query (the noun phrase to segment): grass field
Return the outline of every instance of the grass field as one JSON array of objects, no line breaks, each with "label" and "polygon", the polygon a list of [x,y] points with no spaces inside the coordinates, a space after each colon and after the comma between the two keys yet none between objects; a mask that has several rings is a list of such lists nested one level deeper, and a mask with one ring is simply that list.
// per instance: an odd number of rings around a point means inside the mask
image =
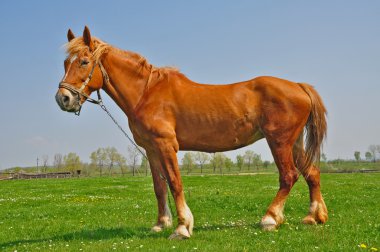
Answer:
[{"label": "grass field", "polygon": [[157,234],[149,232],[156,218],[156,205],[151,178],[143,177],[113,177],[70,179],[49,179],[0,181],[0,251],[123,251],[127,250],[146,251],[308,251],[380,251],[380,174],[376,174],[323,174],[322,179],[322,188],[329,211],[329,220],[325,225],[307,226],[300,223],[307,212],[308,206],[307,186],[302,178],[294,187],[285,207],[286,223],[276,232],[262,232],[257,224],[277,191],[277,174],[246,176],[194,176],[184,177],[185,193],[195,218],[195,233],[189,241],[172,241],[167,239],[173,228]]}]

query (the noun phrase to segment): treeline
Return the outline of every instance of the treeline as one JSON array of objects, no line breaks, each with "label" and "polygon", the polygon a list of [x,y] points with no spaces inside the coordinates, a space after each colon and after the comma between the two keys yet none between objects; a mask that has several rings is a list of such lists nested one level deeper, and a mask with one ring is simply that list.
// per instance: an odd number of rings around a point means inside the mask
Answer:
[{"label": "treeline", "polygon": [[[5,170],[8,172],[22,172],[35,173],[58,172],[68,171],[83,176],[93,176],[130,175],[132,176],[141,175],[149,176],[150,172],[149,162],[141,153],[145,153],[141,148],[139,152],[135,147],[129,146],[124,156],[116,148],[112,147],[98,148],[89,155],[90,163],[83,162],[77,154],[73,152],[63,155],[59,153],[54,155],[51,161],[47,155],[37,158],[37,167],[23,168],[17,167]],[[227,174],[266,172],[277,172],[276,166],[273,162],[262,160],[261,155],[248,149],[244,154],[238,155],[232,159],[223,153],[186,152],[180,162],[181,173],[186,175],[199,174]],[[322,172],[343,172],[380,171],[380,145],[371,145],[365,153],[363,159],[360,151],[355,151],[352,160],[346,160],[340,159],[328,160],[326,154],[321,154],[320,168]]]},{"label": "treeline", "polygon": [[[37,166],[28,168],[23,168],[17,167],[5,170],[8,172],[22,172],[35,173],[58,172],[69,171],[75,174],[79,174],[83,176],[106,176],[119,174],[122,175],[150,175],[150,170],[149,163],[145,156],[136,148],[131,146],[127,148],[125,155],[122,154],[114,147],[99,148],[88,155],[91,162],[87,163],[82,161],[78,154],[71,152],[65,155],[58,153],[53,156],[51,161],[47,155],[37,158]],[[228,157],[223,153],[216,153],[210,154],[202,152],[186,152],[180,162],[180,169],[183,174],[190,174],[217,173],[221,174],[226,173],[253,172],[272,169],[275,167],[273,163],[262,160],[260,155],[248,149],[243,155],[237,155],[234,160]]]},{"label": "treeline", "polygon": [[210,154],[202,152],[186,152],[182,160],[182,172],[187,174],[198,173],[203,174],[204,172],[209,173],[218,173],[222,174],[226,172],[230,173],[233,172],[255,172],[265,170],[267,170],[271,164],[271,162],[262,160],[260,155],[248,149],[243,155],[237,155],[234,161],[221,152],[217,153]]},{"label": "treeline", "polygon": [[77,154],[73,152],[68,153],[67,155],[57,154],[54,155],[52,165],[49,166],[48,156],[43,156],[41,166],[33,167],[32,169],[28,169],[29,172],[34,169],[34,172],[50,172],[69,171],[75,174],[79,174],[83,176],[90,176],[97,175],[101,176],[119,174],[123,175],[131,173],[134,177],[138,173],[142,172],[148,174],[149,167],[148,162],[136,148],[128,147],[127,151],[125,156],[118,151],[115,147],[106,147],[104,148],[99,148],[91,153],[89,157],[90,159],[90,163],[83,162]]}]

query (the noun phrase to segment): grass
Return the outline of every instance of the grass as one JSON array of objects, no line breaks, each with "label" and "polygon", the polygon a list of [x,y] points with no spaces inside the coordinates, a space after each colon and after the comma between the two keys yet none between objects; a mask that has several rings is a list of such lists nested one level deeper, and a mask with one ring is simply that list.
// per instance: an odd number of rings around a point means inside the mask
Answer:
[{"label": "grass", "polygon": [[[277,174],[271,174],[248,176],[194,176],[184,177],[185,191],[188,203],[195,217],[195,233],[189,241],[172,241],[167,239],[173,228],[157,234],[149,232],[156,219],[156,205],[151,178],[143,177],[114,177],[67,179],[52,179],[0,181],[0,251],[7,251],[150,251],[315,251],[371,251],[380,250],[379,238],[380,230],[380,210],[379,206],[380,192],[380,174],[322,174],[322,187],[330,218],[326,225],[306,226],[300,223],[308,208],[308,195],[306,183],[301,179],[294,187],[285,207],[286,223],[276,232],[262,232],[258,223],[278,189]],[[366,248],[360,248],[361,243]]]}]

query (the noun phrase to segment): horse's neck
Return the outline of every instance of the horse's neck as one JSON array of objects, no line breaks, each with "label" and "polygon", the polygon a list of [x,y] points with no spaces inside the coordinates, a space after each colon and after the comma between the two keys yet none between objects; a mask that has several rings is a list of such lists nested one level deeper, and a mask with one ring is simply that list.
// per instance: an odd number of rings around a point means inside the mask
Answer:
[{"label": "horse's neck", "polygon": [[149,76],[149,72],[143,68],[141,72],[141,70],[134,67],[130,60],[125,58],[125,56],[119,54],[111,51],[102,59],[102,63],[106,71],[109,76],[109,83],[105,83],[103,88],[107,94],[111,97],[126,114],[130,117],[134,109],[138,103],[142,96]]}]

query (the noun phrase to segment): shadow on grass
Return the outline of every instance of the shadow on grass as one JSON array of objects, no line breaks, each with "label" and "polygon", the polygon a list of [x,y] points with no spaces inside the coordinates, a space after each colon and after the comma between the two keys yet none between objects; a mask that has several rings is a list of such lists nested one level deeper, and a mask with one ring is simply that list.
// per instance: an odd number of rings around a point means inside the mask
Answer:
[{"label": "shadow on grass", "polygon": [[[137,228],[119,227],[117,228],[109,228],[87,229],[82,230],[75,232],[58,235],[37,239],[23,239],[0,243],[0,248],[5,248],[15,246],[21,246],[26,244],[43,243],[49,243],[49,241],[59,242],[60,241],[65,242],[69,242],[74,240],[81,241],[95,241],[112,239],[117,238],[126,239],[134,237],[143,239],[146,238],[156,238],[158,239],[167,238],[168,236],[167,232],[163,232],[159,233],[151,232],[149,228],[143,227]],[[241,228],[248,227],[260,230],[260,226],[258,222],[257,224],[231,225],[214,225],[194,227],[194,232],[209,231],[216,231],[232,229],[237,229]],[[171,229],[168,229],[169,234],[170,233]]]},{"label": "shadow on grass", "polygon": [[150,229],[140,227],[142,228],[109,228],[87,229],[81,230],[76,232],[59,235],[37,239],[26,239],[11,241],[3,243],[0,243],[0,248],[4,248],[14,246],[18,246],[26,244],[49,242],[50,240],[55,242],[60,241],[64,241],[68,242],[73,240],[86,241],[91,241],[106,240],[110,239],[117,238],[127,239],[132,237],[143,238],[162,238],[163,233],[155,233],[150,231]]}]

